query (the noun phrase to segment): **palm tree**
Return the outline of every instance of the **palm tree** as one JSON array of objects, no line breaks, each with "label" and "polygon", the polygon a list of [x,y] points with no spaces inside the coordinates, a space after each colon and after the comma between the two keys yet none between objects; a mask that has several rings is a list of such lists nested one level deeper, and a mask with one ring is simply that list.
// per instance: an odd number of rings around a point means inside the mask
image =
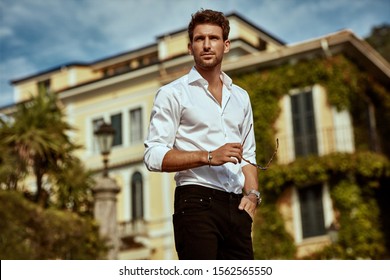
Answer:
[{"label": "palm tree", "polygon": [[27,167],[24,163],[20,161],[17,153],[14,148],[12,143],[8,142],[9,136],[13,134],[12,125],[11,120],[6,120],[1,118],[0,121],[0,186],[5,189],[12,190],[18,190],[18,182],[24,178],[27,173]]},{"label": "palm tree", "polygon": [[23,166],[28,166],[35,176],[36,186],[35,201],[45,204],[48,200],[48,194],[44,187],[44,182],[45,176],[54,175],[50,172],[54,170],[58,171],[62,165],[73,160],[72,152],[78,148],[70,139],[67,133],[73,129],[64,120],[64,114],[60,107],[55,94],[46,92],[42,87],[36,96],[29,101],[18,105],[16,112],[13,117],[14,121],[8,129],[2,142],[8,147],[13,147],[13,151],[20,160],[21,171]]},{"label": "palm tree", "polygon": [[87,171],[79,158],[75,158],[71,161],[65,162],[57,167],[60,169],[54,170],[53,181],[55,197],[53,204],[59,209],[64,210],[68,210],[85,215],[93,215],[92,211],[93,209],[93,198],[91,186],[95,184],[93,177],[92,171]]}]

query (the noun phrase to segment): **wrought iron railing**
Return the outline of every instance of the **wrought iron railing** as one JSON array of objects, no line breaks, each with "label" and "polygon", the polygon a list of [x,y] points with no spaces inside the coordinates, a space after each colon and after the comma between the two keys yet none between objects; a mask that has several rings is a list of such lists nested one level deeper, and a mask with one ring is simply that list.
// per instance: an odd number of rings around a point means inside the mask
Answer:
[{"label": "wrought iron railing", "polygon": [[[320,155],[324,155],[336,152],[345,152],[353,153],[355,150],[355,141],[352,127],[346,126],[347,127],[325,128],[316,131],[316,133],[305,137],[295,137],[290,134],[278,134],[277,136],[279,140],[279,149],[277,157],[277,163],[284,164],[294,161],[297,157],[306,156],[310,154]],[[258,149],[262,147],[257,147]]]},{"label": "wrought iron railing", "polygon": [[134,220],[122,222],[121,221],[118,225],[118,233],[120,238],[139,236],[142,236],[146,234],[146,224],[144,220],[142,219],[136,219],[138,220]]}]

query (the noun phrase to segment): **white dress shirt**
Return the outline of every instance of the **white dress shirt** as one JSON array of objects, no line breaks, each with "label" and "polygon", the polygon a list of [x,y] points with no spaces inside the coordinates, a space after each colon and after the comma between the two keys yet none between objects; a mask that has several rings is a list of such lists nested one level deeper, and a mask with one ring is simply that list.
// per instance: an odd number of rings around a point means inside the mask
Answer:
[{"label": "white dress shirt", "polygon": [[[231,78],[221,71],[221,79],[223,83],[222,101],[221,106],[208,90],[208,83],[193,67],[188,74],[160,88],[156,95],[152,109],[148,136],[144,143],[145,147],[144,161],[149,171],[161,171],[163,159],[166,153],[171,149],[187,151],[212,151],[227,143],[243,143],[246,134],[250,131],[243,148],[243,155],[247,160],[256,163],[254,131],[250,127],[253,122],[253,117],[251,105],[248,93],[241,88],[233,84]],[[248,163],[242,160],[241,164],[226,163],[220,166],[204,166],[177,172],[175,176],[177,186],[195,184],[241,194],[245,179],[241,168]]]}]

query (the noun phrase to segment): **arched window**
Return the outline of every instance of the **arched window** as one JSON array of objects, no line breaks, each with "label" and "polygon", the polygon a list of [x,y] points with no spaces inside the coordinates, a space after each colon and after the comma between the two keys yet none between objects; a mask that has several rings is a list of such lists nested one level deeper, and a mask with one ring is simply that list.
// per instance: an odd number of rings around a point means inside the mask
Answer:
[{"label": "arched window", "polygon": [[143,180],[142,175],[140,172],[136,172],[132,175],[131,182],[131,193],[132,211],[131,216],[133,221],[138,220],[142,220],[144,216],[143,205]]}]

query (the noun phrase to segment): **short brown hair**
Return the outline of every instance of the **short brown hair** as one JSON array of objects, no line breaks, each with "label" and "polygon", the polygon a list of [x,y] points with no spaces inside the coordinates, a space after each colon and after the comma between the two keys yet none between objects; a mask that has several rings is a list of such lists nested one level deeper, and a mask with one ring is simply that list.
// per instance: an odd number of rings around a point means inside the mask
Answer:
[{"label": "short brown hair", "polygon": [[226,17],[222,12],[214,11],[209,9],[203,10],[205,9],[202,9],[193,14],[190,22],[188,26],[188,33],[190,41],[191,43],[193,39],[193,33],[196,26],[200,24],[211,24],[219,26],[222,28],[223,35],[223,39],[225,42],[228,38],[230,30],[229,20]]}]

